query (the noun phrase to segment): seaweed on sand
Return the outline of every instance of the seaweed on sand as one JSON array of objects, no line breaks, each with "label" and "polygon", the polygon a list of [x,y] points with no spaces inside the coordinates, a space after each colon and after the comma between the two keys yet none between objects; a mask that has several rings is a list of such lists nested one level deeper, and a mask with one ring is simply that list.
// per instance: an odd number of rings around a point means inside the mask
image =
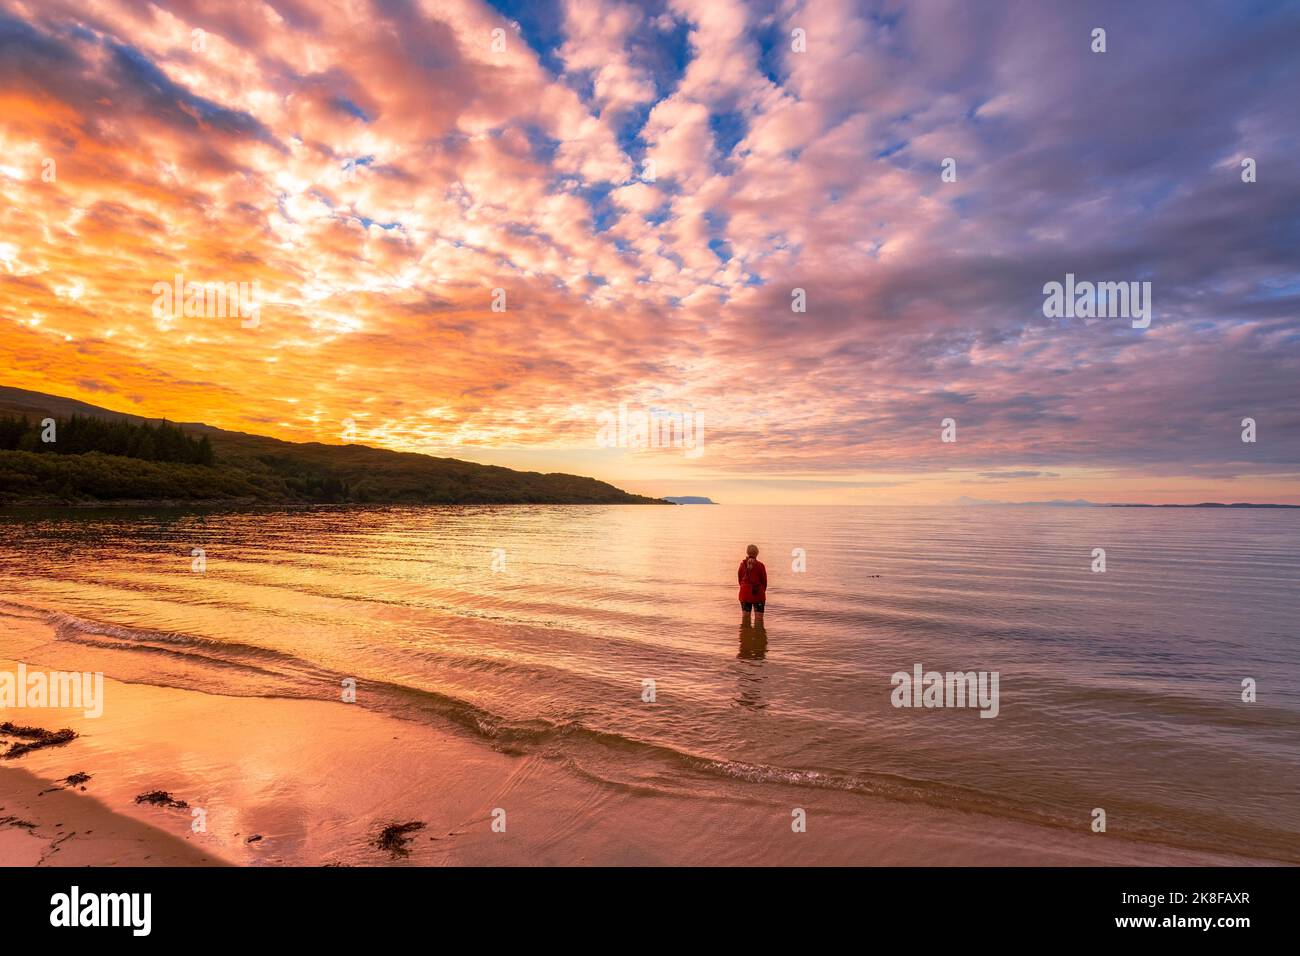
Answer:
[{"label": "seaweed on sand", "polygon": [[411,839],[407,834],[424,828],[426,823],[418,821],[411,821],[404,823],[393,823],[384,827],[374,845],[381,849],[389,852],[395,857],[409,855],[410,851],[406,848]]},{"label": "seaweed on sand", "polygon": [[37,796],[43,796],[47,793],[79,787],[81,791],[86,791],[85,783],[92,779],[93,775],[83,772],[77,772],[64,778],[54,786],[39,792]]},{"label": "seaweed on sand", "polygon": [[12,759],[42,748],[66,744],[78,736],[73,730],[66,728],[56,731],[50,731],[43,728],[14,725],[10,722],[4,722],[0,727],[0,732],[8,736],[26,738],[30,743],[11,743],[8,748],[0,757],[4,759]]},{"label": "seaweed on sand", "polygon": [[153,805],[182,809],[188,808],[188,802],[177,800],[168,792],[160,790],[154,790],[137,796],[134,801],[138,804],[145,803]]}]

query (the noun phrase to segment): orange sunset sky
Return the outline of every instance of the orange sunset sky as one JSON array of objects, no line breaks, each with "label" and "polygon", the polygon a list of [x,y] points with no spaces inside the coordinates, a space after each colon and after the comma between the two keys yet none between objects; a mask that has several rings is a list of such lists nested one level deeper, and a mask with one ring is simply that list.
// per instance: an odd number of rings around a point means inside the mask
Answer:
[{"label": "orange sunset sky", "polygon": [[[304,441],[371,444],[533,470],[577,472],[646,494],[698,494],[729,502],[940,504],[956,499],[1300,502],[1300,266],[1295,7],[1211,5],[1189,17],[1170,4],[1114,4],[1083,15],[1066,4],[851,3],[834,0],[501,3],[266,0],[220,2],[0,1],[0,383],[76,398],[116,410]],[[1066,277],[1153,282],[1152,326],[1043,317],[1043,285]],[[601,448],[599,418],[620,406],[700,417],[703,450]],[[179,275],[192,282],[257,283],[259,319],[156,314],[154,287]],[[1111,36],[1105,55],[1088,48],[1099,15]],[[1258,442],[1241,442],[1242,418],[1257,420]],[[942,419],[957,422],[957,442],[940,442]],[[1258,181],[1242,182],[1242,157],[1258,163]],[[940,178],[943,159],[956,158],[956,182]],[[804,289],[807,311],[791,311],[794,289]]]}]

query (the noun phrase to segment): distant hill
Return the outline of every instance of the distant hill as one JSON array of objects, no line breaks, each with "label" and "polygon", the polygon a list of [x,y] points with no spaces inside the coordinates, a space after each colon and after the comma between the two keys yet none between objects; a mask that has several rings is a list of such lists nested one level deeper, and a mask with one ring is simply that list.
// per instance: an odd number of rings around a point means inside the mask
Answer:
[{"label": "distant hill", "polygon": [[[47,451],[0,450],[0,504],[53,504],[110,502],[180,503],[201,501],[258,504],[330,502],[460,504],[663,504],[663,500],[631,494],[592,478],[556,473],[524,472],[458,460],[351,445],[288,442],[264,436],[228,431],[199,423],[172,423],[196,438],[207,437],[213,451],[212,465],[150,460],[91,451],[84,454],[54,454]],[[66,419],[77,416],[157,425],[161,420],[115,412],[71,399],[0,385],[0,415]]]},{"label": "distant hill", "polygon": [[715,505],[718,504],[707,497],[695,496],[667,496],[661,499],[672,504],[687,505]]}]

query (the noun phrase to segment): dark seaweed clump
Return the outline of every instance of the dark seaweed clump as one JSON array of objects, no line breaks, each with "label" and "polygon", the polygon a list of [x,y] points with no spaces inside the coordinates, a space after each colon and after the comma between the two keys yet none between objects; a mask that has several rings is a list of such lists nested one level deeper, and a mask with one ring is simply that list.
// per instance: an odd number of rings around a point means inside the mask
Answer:
[{"label": "dark seaweed clump", "polygon": [[134,801],[138,804],[146,804],[182,809],[188,808],[187,802],[175,799],[168,791],[155,790],[137,796]]},{"label": "dark seaweed clump", "polygon": [[50,731],[43,728],[14,725],[10,722],[4,722],[0,727],[0,733],[9,736],[25,738],[29,743],[11,743],[9,747],[0,757],[4,759],[12,759],[42,748],[66,744],[78,736],[73,730],[66,728],[56,731]]},{"label": "dark seaweed clump", "polygon": [[374,845],[390,853],[395,857],[400,856],[407,856],[410,852],[406,845],[412,841],[408,833],[425,828],[426,824],[419,821],[411,821],[404,823],[393,823],[384,827]]}]

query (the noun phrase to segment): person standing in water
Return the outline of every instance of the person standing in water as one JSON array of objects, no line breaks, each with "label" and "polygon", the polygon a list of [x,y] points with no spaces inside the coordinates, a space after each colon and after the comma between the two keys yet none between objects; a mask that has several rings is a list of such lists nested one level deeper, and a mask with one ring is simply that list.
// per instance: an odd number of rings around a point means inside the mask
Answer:
[{"label": "person standing in water", "polygon": [[752,609],[756,616],[755,621],[757,625],[762,623],[766,600],[767,574],[764,564],[757,560],[758,548],[752,544],[747,547],[747,556],[741,563],[738,570],[739,596],[743,613],[747,618]]}]

